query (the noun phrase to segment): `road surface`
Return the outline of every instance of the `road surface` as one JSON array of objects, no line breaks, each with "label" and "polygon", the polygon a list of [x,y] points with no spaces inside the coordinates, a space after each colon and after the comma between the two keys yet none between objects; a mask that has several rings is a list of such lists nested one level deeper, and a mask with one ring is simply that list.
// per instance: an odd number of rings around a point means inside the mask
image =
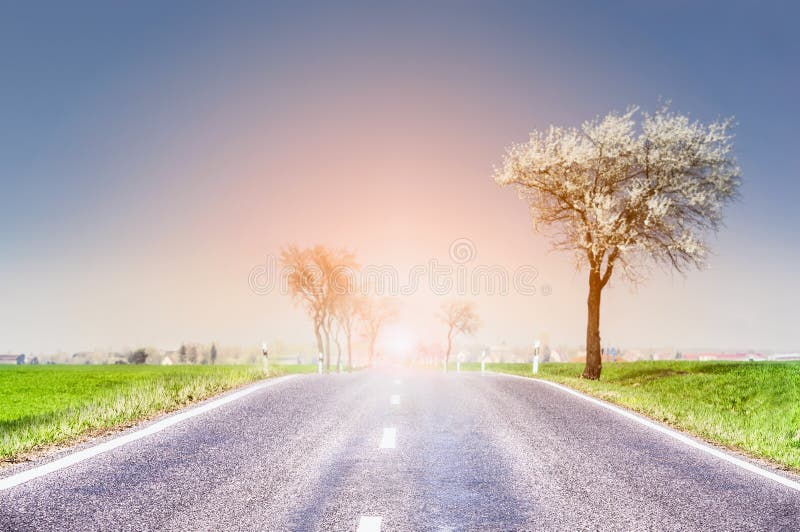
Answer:
[{"label": "road surface", "polygon": [[286,380],[74,465],[0,491],[0,530],[357,530],[439,530],[797,530],[800,525],[800,492],[686,445],[613,412],[542,383],[499,375],[412,373],[367,371],[337,376],[301,376]]}]

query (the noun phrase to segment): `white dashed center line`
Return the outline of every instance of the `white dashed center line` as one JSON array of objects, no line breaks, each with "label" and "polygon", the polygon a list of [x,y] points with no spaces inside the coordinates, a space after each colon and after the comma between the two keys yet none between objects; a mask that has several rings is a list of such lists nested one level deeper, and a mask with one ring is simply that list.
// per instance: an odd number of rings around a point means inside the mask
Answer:
[{"label": "white dashed center line", "polygon": [[380,532],[381,528],[382,517],[378,516],[361,516],[358,524],[357,532]]},{"label": "white dashed center line", "polygon": [[391,395],[390,400],[390,404],[393,405],[399,405],[400,403],[400,396],[395,394],[396,395]]},{"label": "white dashed center line", "polygon": [[396,428],[384,428],[382,438],[380,444],[380,449],[394,449],[396,446],[395,440],[396,440]]},{"label": "white dashed center line", "polygon": [[395,379],[394,382],[395,385],[401,385],[402,383],[403,382],[399,379]]}]

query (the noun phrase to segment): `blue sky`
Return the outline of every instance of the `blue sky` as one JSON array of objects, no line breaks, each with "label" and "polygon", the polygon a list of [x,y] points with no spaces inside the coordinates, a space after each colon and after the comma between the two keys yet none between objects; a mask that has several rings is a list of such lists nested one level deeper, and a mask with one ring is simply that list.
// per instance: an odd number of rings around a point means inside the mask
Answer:
[{"label": "blue sky", "polygon": [[604,307],[604,329],[618,344],[796,349],[797,235],[800,223],[796,161],[800,45],[795,34],[800,7],[789,2],[625,2],[400,2],[394,3],[134,2],[6,2],[0,18],[0,183],[0,351],[71,350],[144,344],[168,347],[185,340],[249,343],[263,334],[304,342],[308,325],[285,297],[255,298],[242,281],[253,264],[289,241],[329,243],[355,248],[366,262],[423,261],[459,236],[473,238],[490,263],[534,263],[554,287],[551,300],[516,301],[514,316],[504,314],[499,303],[486,300],[481,342],[525,343],[534,330],[546,332],[558,344],[582,343],[584,283],[566,258],[547,253],[547,241],[531,233],[525,206],[490,181],[504,147],[551,123],[571,125],[632,103],[651,109],[664,97],[678,110],[704,120],[736,115],[737,151],[743,173],[742,199],[730,208],[709,272],[692,273],[685,279],[659,273],[636,292],[617,285]]}]

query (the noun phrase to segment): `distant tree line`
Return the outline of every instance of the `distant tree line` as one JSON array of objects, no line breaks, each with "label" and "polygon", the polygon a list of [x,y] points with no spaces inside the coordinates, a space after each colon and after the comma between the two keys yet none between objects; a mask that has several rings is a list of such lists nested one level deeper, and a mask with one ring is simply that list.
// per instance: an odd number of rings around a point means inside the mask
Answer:
[{"label": "distant tree line", "polygon": [[178,356],[176,362],[182,364],[215,364],[218,357],[218,351],[215,343],[212,343],[209,349],[195,344],[182,344],[178,351]]}]

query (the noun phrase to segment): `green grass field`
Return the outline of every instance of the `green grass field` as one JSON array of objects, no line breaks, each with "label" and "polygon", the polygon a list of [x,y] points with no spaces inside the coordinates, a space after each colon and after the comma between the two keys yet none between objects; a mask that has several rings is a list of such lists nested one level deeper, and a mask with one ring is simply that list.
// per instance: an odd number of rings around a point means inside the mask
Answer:
[{"label": "green grass field", "polygon": [[[75,441],[80,437],[131,424],[164,412],[171,411],[238,386],[264,378],[263,369],[255,366],[220,366],[74,365],[42,365],[38,366],[0,366],[0,461],[16,461],[38,448]],[[278,366],[272,368],[271,376],[293,373],[314,371],[316,366]]]},{"label": "green grass field", "polygon": [[[651,418],[695,434],[707,440],[741,450],[753,456],[767,459],[795,471],[800,471],[800,363],[742,362],[644,361],[604,365],[600,382],[578,378],[584,365],[567,363],[541,364],[538,377],[560,383],[593,396],[630,408]],[[488,364],[486,370],[531,376],[531,364]],[[470,364],[468,369],[479,369],[479,364]]]}]

